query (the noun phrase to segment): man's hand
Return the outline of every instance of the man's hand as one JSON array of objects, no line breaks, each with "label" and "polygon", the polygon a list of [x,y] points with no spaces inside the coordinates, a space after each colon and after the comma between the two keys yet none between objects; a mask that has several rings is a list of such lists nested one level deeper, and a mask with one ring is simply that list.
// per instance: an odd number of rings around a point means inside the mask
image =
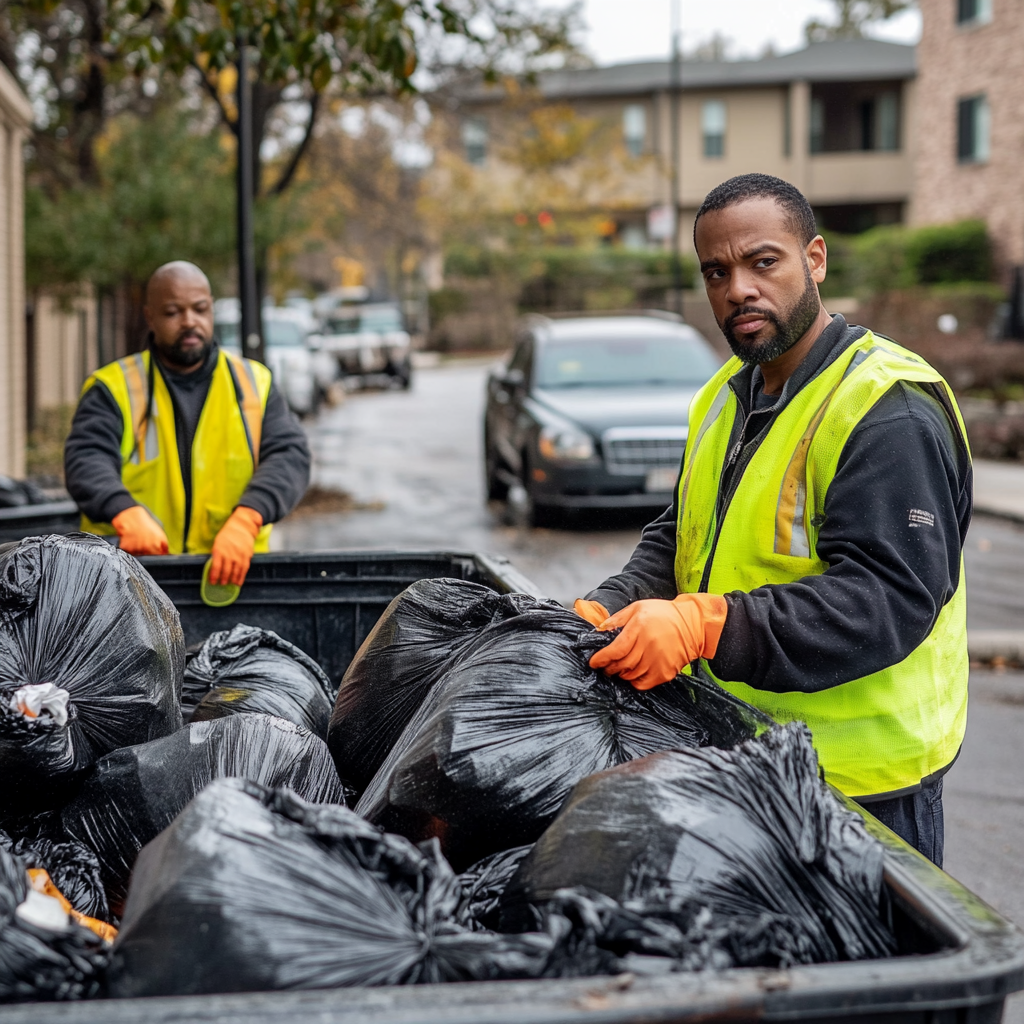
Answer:
[{"label": "man's hand", "polygon": [[256,538],[263,524],[261,513],[244,506],[238,506],[217,534],[213,544],[209,580],[213,585],[243,584],[252,560]]},{"label": "man's hand", "polygon": [[140,505],[129,507],[112,518],[111,522],[120,539],[120,548],[133,556],[151,555],[168,555],[169,546],[165,531],[146,509]]},{"label": "man's hand", "polygon": [[581,599],[577,599],[574,604],[574,611],[581,617],[593,626],[598,627],[610,616],[606,608],[598,602]]},{"label": "man's hand", "polygon": [[627,680],[637,689],[647,690],[673,679],[685,666],[697,658],[714,657],[725,622],[728,608],[724,596],[701,594],[681,594],[673,600],[642,600],[629,605],[601,624],[602,631],[621,629],[621,633],[605,648],[592,656],[590,666]]}]

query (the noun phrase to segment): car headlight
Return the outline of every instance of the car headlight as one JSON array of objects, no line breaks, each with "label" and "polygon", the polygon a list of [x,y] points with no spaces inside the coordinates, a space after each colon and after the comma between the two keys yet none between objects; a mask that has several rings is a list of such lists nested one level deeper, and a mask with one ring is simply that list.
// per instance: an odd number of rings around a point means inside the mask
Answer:
[{"label": "car headlight", "polygon": [[593,440],[589,434],[577,428],[554,426],[546,426],[541,431],[538,443],[538,449],[543,457],[552,461],[570,460],[579,461],[592,458],[595,452]]}]

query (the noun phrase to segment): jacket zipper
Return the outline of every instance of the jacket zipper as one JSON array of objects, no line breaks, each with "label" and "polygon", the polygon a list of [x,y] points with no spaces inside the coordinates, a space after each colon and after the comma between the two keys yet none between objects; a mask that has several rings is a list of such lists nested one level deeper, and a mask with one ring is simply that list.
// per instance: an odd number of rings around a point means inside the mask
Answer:
[{"label": "jacket zipper", "polygon": [[[746,416],[739,440],[732,448],[723,470],[723,475],[735,463],[736,467],[730,480],[729,489],[724,496],[720,493],[716,500],[716,506],[721,505],[720,509],[716,508],[716,522],[712,545],[706,560],[698,592],[707,592],[714,557],[725,517],[747,466],[760,446],[752,441],[745,446],[743,442],[751,418],[757,410],[752,410]],[[766,434],[774,420],[774,416],[762,433]],[[743,452],[745,447],[751,449],[745,456]]]}]

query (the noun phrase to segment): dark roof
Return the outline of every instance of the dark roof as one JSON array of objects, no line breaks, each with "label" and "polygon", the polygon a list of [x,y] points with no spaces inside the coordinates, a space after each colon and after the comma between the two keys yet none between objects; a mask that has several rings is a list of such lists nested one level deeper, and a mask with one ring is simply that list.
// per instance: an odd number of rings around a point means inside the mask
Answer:
[{"label": "dark roof", "polygon": [[[754,60],[726,61],[683,61],[681,76],[683,90],[784,84],[804,79],[812,82],[910,79],[916,72],[915,46],[868,39],[856,39],[817,43],[791,53]],[[650,61],[576,70],[550,72],[540,76],[539,86],[543,95],[550,98],[629,95],[649,93],[670,88],[670,61]],[[473,99],[496,98],[495,91],[475,93]]]}]

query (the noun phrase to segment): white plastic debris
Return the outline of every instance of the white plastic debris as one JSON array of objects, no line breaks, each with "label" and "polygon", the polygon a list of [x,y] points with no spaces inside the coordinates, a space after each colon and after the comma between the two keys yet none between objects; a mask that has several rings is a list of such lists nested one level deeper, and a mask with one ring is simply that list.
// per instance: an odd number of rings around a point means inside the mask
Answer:
[{"label": "white plastic debris", "polygon": [[59,900],[30,888],[25,899],[15,910],[16,916],[23,921],[40,928],[52,931],[63,931],[67,929],[71,920]]},{"label": "white plastic debris", "polygon": [[68,722],[68,704],[71,696],[68,691],[52,683],[41,683],[22,686],[11,697],[10,708],[21,713],[27,718],[33,719],[41,716],[44,712],[54,719],[58,727],[62,727]]}]

